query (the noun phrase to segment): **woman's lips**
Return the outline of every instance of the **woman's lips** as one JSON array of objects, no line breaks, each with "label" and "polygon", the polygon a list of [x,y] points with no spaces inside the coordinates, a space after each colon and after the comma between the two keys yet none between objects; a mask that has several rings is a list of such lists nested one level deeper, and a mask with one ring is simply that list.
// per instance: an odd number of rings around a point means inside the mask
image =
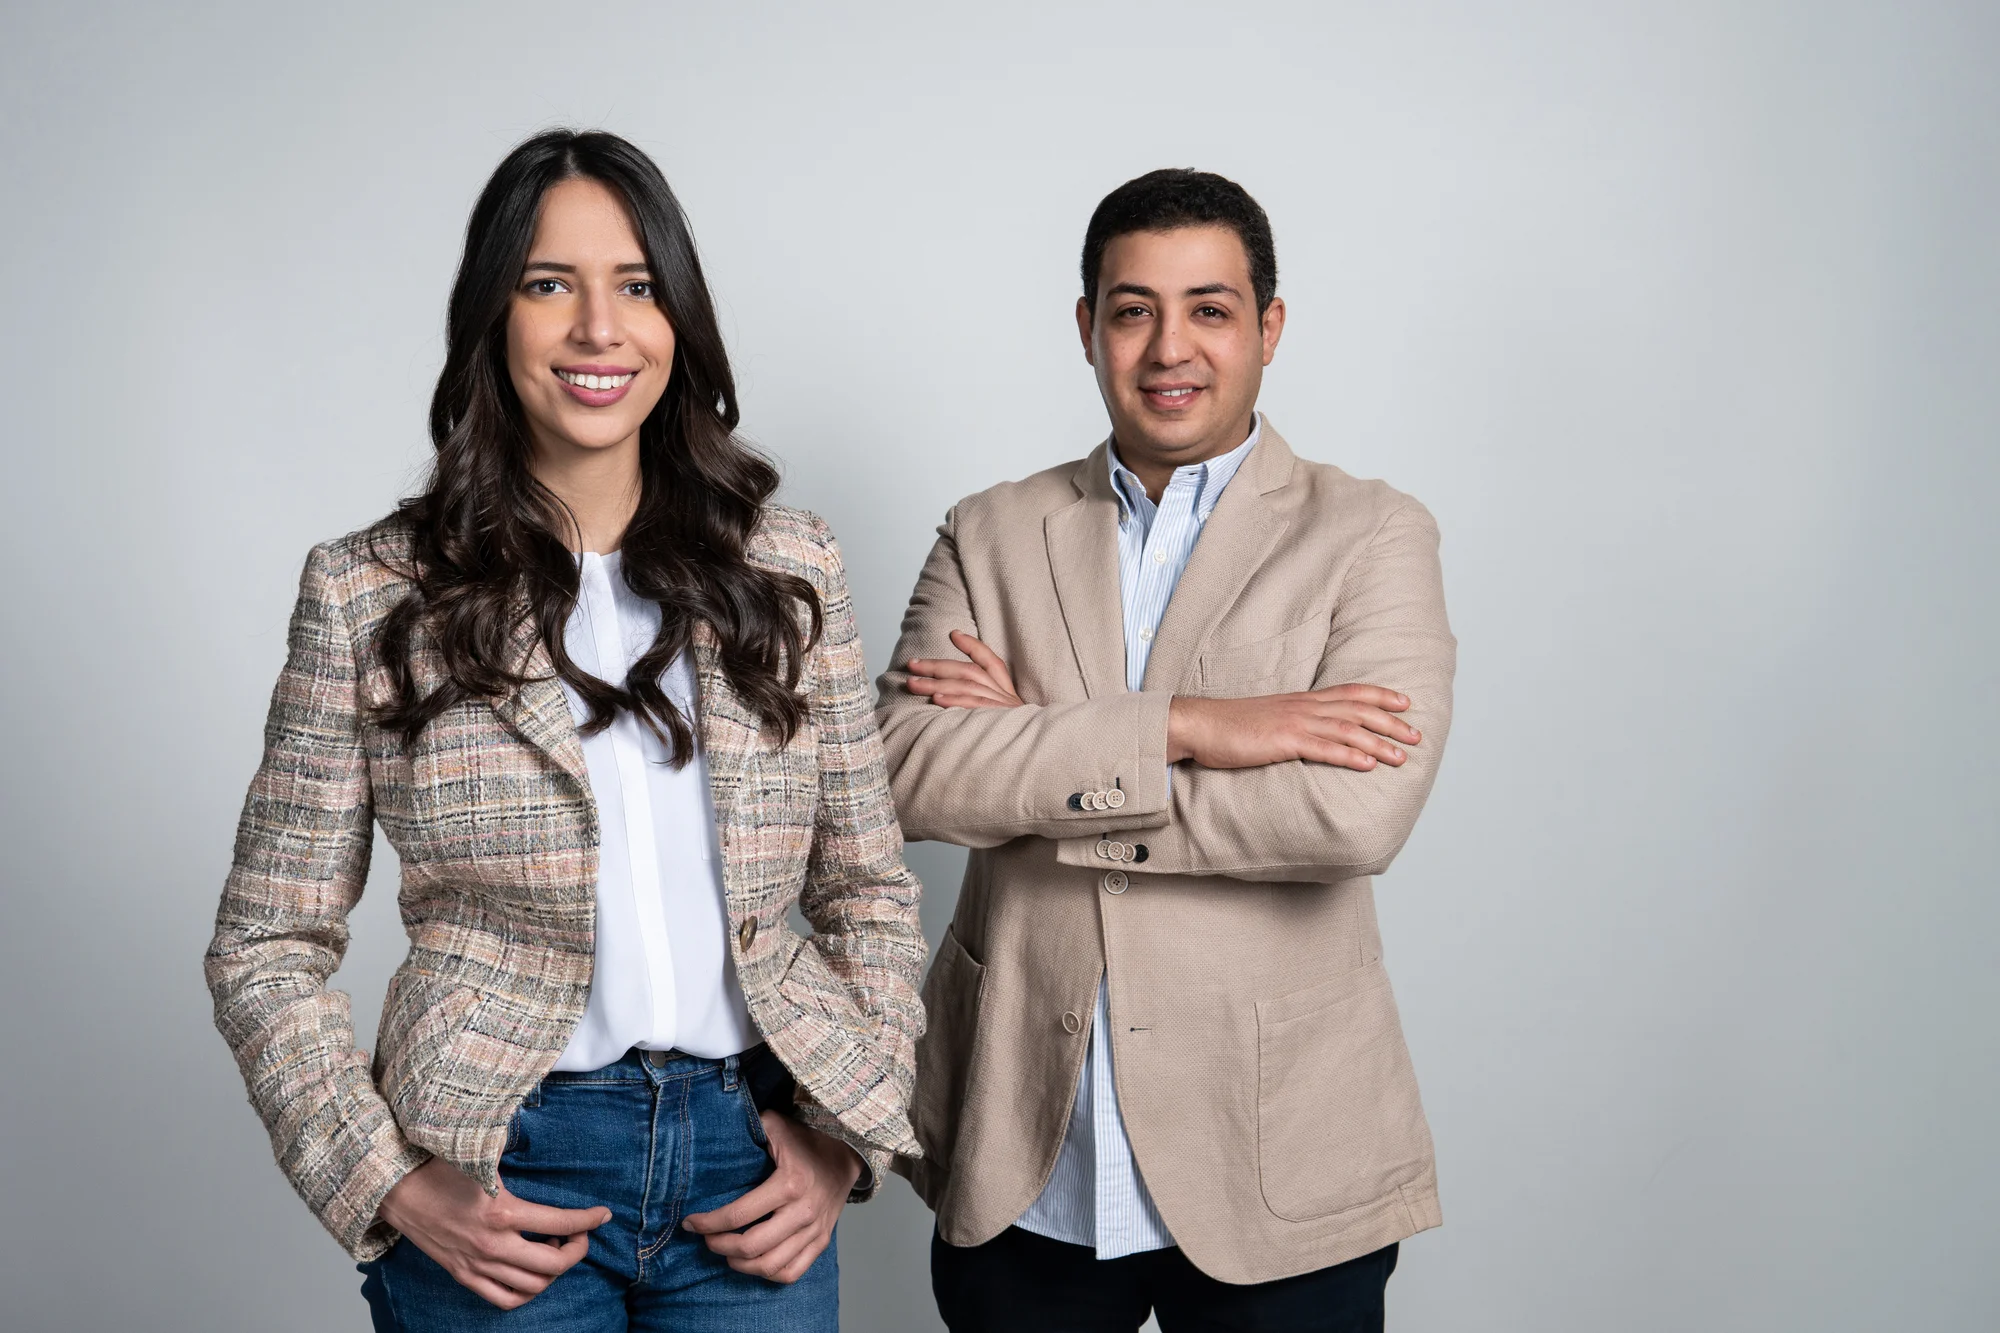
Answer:
[{"label": "woman's lips", "polygon": [[555,375],[574,399],[588,406],[601,407],[616,403],[628,393],[637,373],[629,371],[599,374],[555,370]]}]

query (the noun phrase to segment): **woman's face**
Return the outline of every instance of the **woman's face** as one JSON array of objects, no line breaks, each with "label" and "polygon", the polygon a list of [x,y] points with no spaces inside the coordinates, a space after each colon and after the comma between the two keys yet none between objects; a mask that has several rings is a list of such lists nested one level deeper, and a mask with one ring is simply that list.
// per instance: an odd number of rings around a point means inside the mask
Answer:
[{"label": "woman's face", "polygon": [[632,443],[667,386],[675,344],[674,331],[654,297],[655,289],[640,240],[620,195],[598,181],[575,177],[552,186],[545,195],[525,267],[511,303],[507,331],[507,362],[513,386],[524,409],[538,458],[551,463]]}]

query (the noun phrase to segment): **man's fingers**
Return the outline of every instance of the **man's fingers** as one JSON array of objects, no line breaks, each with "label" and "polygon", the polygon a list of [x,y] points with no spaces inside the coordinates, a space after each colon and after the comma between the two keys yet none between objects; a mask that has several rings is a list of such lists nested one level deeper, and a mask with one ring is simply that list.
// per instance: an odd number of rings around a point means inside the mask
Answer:
[{"label": "man's fingers", "polygon": [[736,1231],[772,1213],[795,1196],[795,1192],[782,1183],[780,1176],[774,1175],[724,1207],[705,1213],[690,1215],[682,1221],[685,1228],[698,1234],[710,1235]]},{"label": "man's fingers", "polygon": [[1311,692],[1314,696],[1330,702],[1344,701],[1357,702],[1394,712],[1405,711],[1409,706],[1409,699],[1401,693],[1378,686],[1357,683],[1336,686]]},{"label": "man's fingers", "polygon": [[918,682],[912,681],[912,691],[930,698],[933,703],[943,707],[1013,707],[1013,701],[1001,698],[993,692],[962,683],[940,683],[932,689],[915,689]]},{"label": "man's fingers", "polygon": [[1354,722],[1377,734],[1405,744],[1418,744],[1422,738],[1419,731],[1392,713],[1372,706],[1350,702],[1317,705],[1323,716],[1340,718]]},{"label": "man's fingers", "polygon": [[1361,771],[1369,771],[1378,765],[1373,756],[1334,741],[1313,737],[1301,746],[1301,758],[1309,761]]},{"label": "man's fingers", "polygon": [[1336,716],[1312,719],[1304,728],[1308,733],[1322,740],[1332,741],[1370,755],[1379,761],[1396,767],[1406,761],[1406,753],[1392,741],[1375,733],[1359,723]]},{"label": "man's fingers", "polygon": [[978,695],[999,702],[1007,701],[997,686],[983,677],[961,678],[938,678],[912,677],[907,684],[911,693],[934,698],[941,692]]},{"label": "man's fingers", "polygon": [[1010,674],[1004,660],[975,636],[963,631],[952,631],[949,636],[951,642],[996,680],[1004,686],[1009,693],[1014,693]]},{"label": "man's fingers", "polygon": [[951,680],[973,680],[995,684],[989,672],[974,662],[963,662],[946,659],[914,659],[908,664],[912,677]]}]

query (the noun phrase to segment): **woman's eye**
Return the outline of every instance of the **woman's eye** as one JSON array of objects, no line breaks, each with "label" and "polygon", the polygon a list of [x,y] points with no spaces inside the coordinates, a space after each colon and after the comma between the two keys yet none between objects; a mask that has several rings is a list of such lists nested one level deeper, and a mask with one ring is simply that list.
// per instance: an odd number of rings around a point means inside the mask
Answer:
[{"label": "woman's eye", "polygon": [[626,284],[625,289],[626,294],[636,299],[650,300],[654,298],[654,285],[649,281],[636,281]]},{"label": "woman's eye", "polygon": [[530,293],[538,295],[554,295],[562,289],[562,285],[558,280],[551,278],[531,280],[527,285],[527,289]]}]

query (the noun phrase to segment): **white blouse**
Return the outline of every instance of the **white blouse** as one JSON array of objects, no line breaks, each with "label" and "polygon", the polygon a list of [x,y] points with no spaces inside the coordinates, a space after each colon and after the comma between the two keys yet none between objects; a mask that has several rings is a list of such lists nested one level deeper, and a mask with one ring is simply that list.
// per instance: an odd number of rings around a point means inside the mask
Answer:
[{"label": "white blouse", "polygon": [[[581,739],[601,832],[593,981],[585,1013],[554,1069],[589,1072],[615,1062],[630,1048],[673,1049],[711,1059],[737,1054],[759,1041],[727,949],[725,900],[705,758],[699,751],[679,770],[669,765],[666,747],[638,717],[622,710],[605,730]],[[578,668],[600,679],[620,684],[658,632],[659,607],[633,593],[623,580],[619,554],[581,554],[579,598],[565,629],[565,646]],[[684,654],[665,671],[661,686],[698,732],[695,674]],[[563,688],[579,727],[589,716],[583,699],[564,681]]]}]

